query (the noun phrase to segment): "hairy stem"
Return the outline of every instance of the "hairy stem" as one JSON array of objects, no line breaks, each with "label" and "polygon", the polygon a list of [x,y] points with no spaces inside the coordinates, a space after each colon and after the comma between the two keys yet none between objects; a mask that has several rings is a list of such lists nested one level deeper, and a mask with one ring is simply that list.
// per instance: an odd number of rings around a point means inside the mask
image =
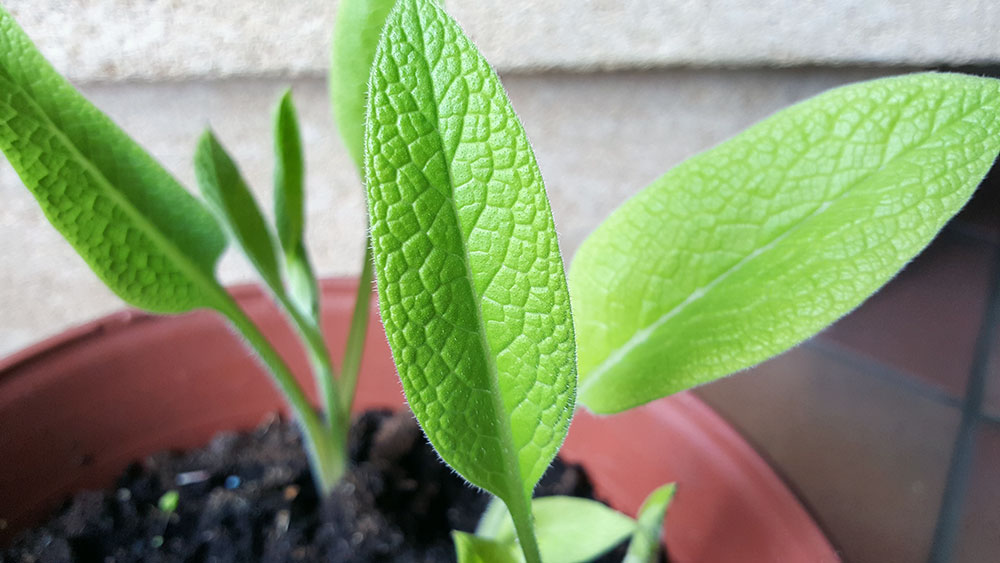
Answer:
[{"label": "hairy stem", "polygon": [[369,322],[371,297],[374,291],[372,280],[373,274],[372,249],[366,238],[366,246],[364,254],[362,268],[356,293],[356,298],[343,361],[340,384],[341,398],[345,410],[349,412],[354,400],[367,328]]},{"label": "hairy stem", "polygon": [[346,435],[349,418],[349,405],[343,406],[336,380],[336,372],[318,324],[319,320],[314,321],[306,317],[289,298],[286,293],[277,291],[272,288],[278,302],[286,312],[304,342],[326,413],[326,423],[331,431]]},{"label": "hairy stem", "polygon": [[[320,415],[310,404],[304,392],[285,362],[246,314],[242,311],[232,298],[227,294],[223,305],[220,309],[269,371],[274,381],[291,408],[300,427],[305,448],[309,458],[314,478],[323,494],[327,494],[342,476],[346,468],[346,453],[345,434],[325,426]],[[339,411],[339,404],[334,410]]]},{"label": "hairy stem", "polygon": [[531,508],[531,500],[529,495],[515,494],[512,502],[505,501],[512,518],[521,548],[527,563],[541,563],[541,558],[534,529]]}]

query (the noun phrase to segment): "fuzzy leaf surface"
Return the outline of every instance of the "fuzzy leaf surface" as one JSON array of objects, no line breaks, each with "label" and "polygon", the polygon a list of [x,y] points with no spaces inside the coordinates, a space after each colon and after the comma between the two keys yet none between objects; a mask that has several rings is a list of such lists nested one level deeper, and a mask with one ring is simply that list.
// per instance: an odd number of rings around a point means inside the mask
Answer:
[{"label": "fuzzy leaf surface", "polygon": [[253,196],[233,160],[211,132],[206,132],[199,142],[195,157],[195,173],[203,194],[221,221],[225,224],[240,248],[270,288],[278,293],[283,291],[282,280],[276,256],[274,240],[265,220]]},{"label": "fuzzy leaf surface", "polygon": [[995,159],[1000,148],[1000,81],[963,75],[929,73],[882,79],[838,88],[784,110],[730,140],[677,166],[615,211],[581,246],[570,272],[579,349],[580,401],[596,413],[616,412],[701,384],[760,362],[804,340],[859,305],[927,245],[951,216],[964,205]]},{"label": "fuzzy leaf surface", "polygon": [[671,483],[657,488],[645,499],[637,517],[638,526],[634,532],[623,563],[657,563],[661,538],[666,513],[675,493],[676,485]]},{"label": "fuzzy leaf surface", "polygon": [[176,313],[219,304],[222,290],[214,278],[214,268],[225,246],[225,237],[209,212],[146,152],[76,90],[48,64],[6,10],[0,6],[0,147],[47,217],[101,279],[113,291],[131,305],[159,313]]},{"label": "fuzzy leaf surface", "polygon": [[494,72],[449,16],[430,0],[401,0],[391,14],[373,68],[368,120],[366,178],[380,306],[385,329],[410,406],[441,457],[469,481],[509,501],[529,494],[563,441],[574,407],[575,381],[574,340],[568,293],[552,217],[537,164],[519,123]]},{"label": "fuzzy leaf surface", "polygon": [[341,0],[337,11],[332,42],[329,84],[333,114],[338,130],[346,148],[360,171],[363,171],[365,122],[367,110],[368,81],[372,64],[386,19],[396,0]]}]

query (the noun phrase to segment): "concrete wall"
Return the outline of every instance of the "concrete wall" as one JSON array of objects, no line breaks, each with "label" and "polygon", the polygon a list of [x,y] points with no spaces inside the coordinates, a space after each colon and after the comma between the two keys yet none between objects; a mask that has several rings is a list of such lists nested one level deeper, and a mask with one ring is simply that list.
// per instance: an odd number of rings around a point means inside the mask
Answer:
[{"label": "concrete wall", "polygon": [[[935,2],[725,1],[497,1],[451,0],[447,4],[497,65],[533,144],[548,187],[567,260],[586,234],[616,205],[683,158],[716,143],[789,103],[842,83],[900,72],[902,66],[945,62],[962,63],[1000,60],[1000,44],[993,37],[1000,24],[1000,3],[969,1],[960,9]],[[318,0],[255,2],[240,0],[4,0],[51,60],[188,186],[194,186],[191,159],[197,135],[210,123],[236,158],[267,208],[270,204],[271,160],[270,113],[282,88],[293,84],[307,149],[309,246],[320,275],[349,275],[358,269],[363,241],[363,199],[359,181],[331,125],[323,77],[327,35],[335,4]],[[121,306],[49,225],[7,163],[0,163],[0,355]],[[236,255],[227,255],[220,269],[227,282],[251,279],[251,271]],[[859,69],[860,62],[881,65]]]}]

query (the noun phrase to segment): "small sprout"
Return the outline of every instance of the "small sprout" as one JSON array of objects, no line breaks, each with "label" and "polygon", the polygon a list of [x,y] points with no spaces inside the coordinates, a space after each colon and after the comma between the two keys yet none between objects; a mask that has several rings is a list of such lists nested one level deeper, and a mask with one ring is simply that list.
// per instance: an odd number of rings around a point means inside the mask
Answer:
[{"label": "small sprout", "polygon": [[158,507],[160,511],[168,515],[176,511],[179,503],[179,493],[175,490],[169,490],[161,496],[158,502]]}]

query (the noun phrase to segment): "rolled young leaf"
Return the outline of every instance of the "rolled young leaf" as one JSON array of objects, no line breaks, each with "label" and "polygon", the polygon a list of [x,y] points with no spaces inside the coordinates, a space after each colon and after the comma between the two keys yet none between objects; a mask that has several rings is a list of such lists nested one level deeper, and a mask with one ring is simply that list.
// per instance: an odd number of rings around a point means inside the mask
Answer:
[{"label": "rolled young leaf", "polygon": [[203,194],[219,218],[228,228],[241,249],[270,288],[276,293],[283,294],[282,279],[276,256],[274,239],[253,196],[232,159],[211,132],[207,130],[199,141],[195,157],[195,173]]},{"label": "rolled young leaf", "polygon": [[147,153],[52,68],[4,8],[0,6],[0,147],[48,218],[100,278],[113,291],[131,305],[155,312],[178,313],[202,307],[216,307],[228,299],[214,277],[214,268],[225,246],[224,235],[208,211]]},{"label": "rolled young leaf", "polygon": [[329,86],[334,119],[341,137],[359,172],[363,173],[365,118],[367,113],[368,81],[371,67],[386,18],[396,0],[341,0],[336,15],[331,52],[331,67],[329,77]]},{"label": "rolled young leaf", "polygon": [[657,488],[646,498],[641,507],[637,519],[638,525],[629,544],[623,563],[657,563],[661,538],[666,513],[675,493],[675,484],[671,483]]},{"label": "rolled young leaf", "polygon": [[468,480],[502,498],[512,510],[527,515],[527,498],[563,441],[574,407],[575,377],[574,340],[567,288],[551,213],[537,165],[523,131],[494,72],[453,21],[431,0],[401,0],[391,13],[372,70],[366,143],[366,177],[379,298],[383,323],[409,403],[427,435],[443,459]]},{"label": "rolled young leaf", "polygon": [[950,217],[964,205],[1000,151],[1000,81],[955,74],[917,74],[841,87],[784,110],[728,141],[677,166],[615,211],[582,245],[572,264],[570,278],[579,347],[580,401],[596,413],[617,412],[755,365],[809,337],[861,303],[927,245]]},{"label": "rolled young leaf", "polygon": [[276,111],[274,120],[275,142],[274,207],[276,229],[283,257],[284,271],[288,286],[288,292],[294,304],[315,324],[319,318],[319,298],[318,285],[304,244],[305,217],[304,160],[296,111],[290,90],[283,95]]}]

